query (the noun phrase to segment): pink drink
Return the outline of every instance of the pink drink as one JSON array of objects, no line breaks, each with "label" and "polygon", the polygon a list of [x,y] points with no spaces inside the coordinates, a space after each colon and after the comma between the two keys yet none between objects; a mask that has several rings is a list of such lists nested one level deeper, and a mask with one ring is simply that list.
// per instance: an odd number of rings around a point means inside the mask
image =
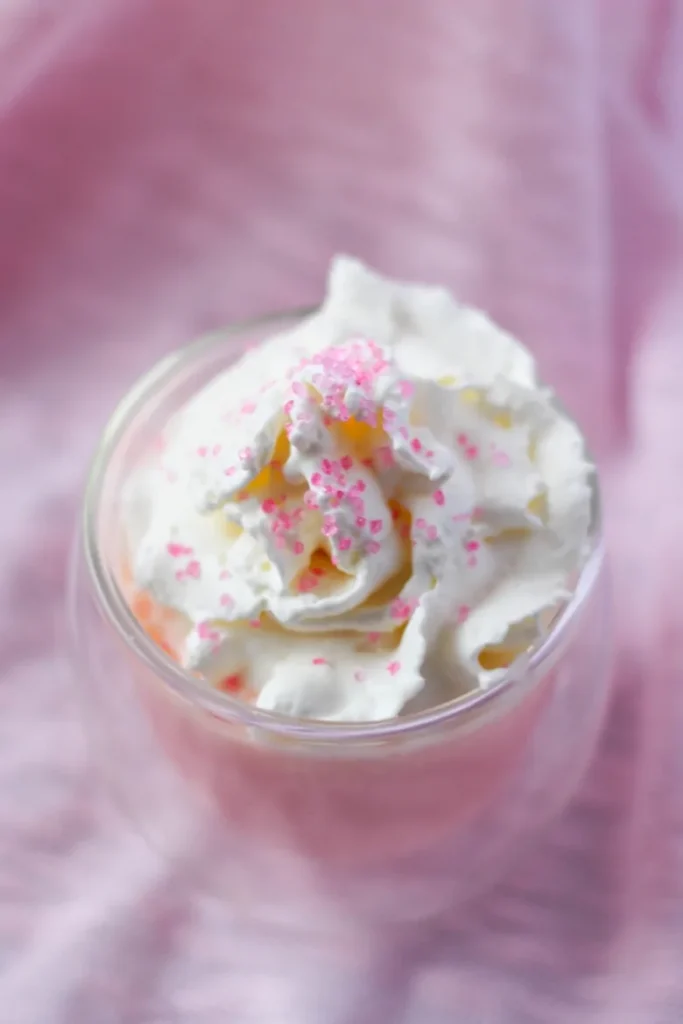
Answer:
[{"label": "pink drink", "polygon": [[[299,865],[304,890],[308,878],[342,900],[348,912],[399,920],[427,915],[470,897],[506,869],[523,841],[563,805],[574,789],[593,751],[607,701],[606,585],[597,511],[591,541],[593,547],[573,596],[543,645],[488,692],[467,694],[450,703],[409,716],[357,725],[287,719],[208,687],[168,659],[132,618],[117,578],[127,556],[117,500],[124,479],[172,413],[231,360],[242,345],[288,322],[269,321],[199,343],[151,372],[117,411],[105,436],[86,495],[86,551],[91,580],[82,586],[95,595],[97,634],[77,637],[85,660],[110,773],[143,830],[162,804],[176,804],[225,838],[226,870],[238,871],[254,904],[274,898],[272,885],[264,897],[264,873],[270,865]],[[112,653],[95,663],[94,644]],[[276,894],[286,903],[295,899],[293,888]],[[90,601],[80,592],[76,576],[76,600]],[[85,629],[82,604],[78,629]]]}]

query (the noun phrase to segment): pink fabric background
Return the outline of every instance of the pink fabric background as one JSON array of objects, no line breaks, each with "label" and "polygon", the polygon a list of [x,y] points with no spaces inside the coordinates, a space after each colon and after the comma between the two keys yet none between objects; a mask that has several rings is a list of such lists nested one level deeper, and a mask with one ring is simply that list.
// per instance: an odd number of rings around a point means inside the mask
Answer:
[{"label": "pink fabric background", "polygon": [[[15,1],[0,8],[0,925],[0,1021],[10,1024],[235,1024],[592,1022],[664,1024],[683,1020],[683,763],[683,544],[679,514],[683,496],[683,277],[683,5],[675,0],[395,0],[387,4],[358,0],[101,0]],[[389,273],[445,281],[528,339],[567,402],[583,419],[604,468],[617,600],[618,693],[596,764],[575,803],[514,876],[473,912],[432,934],[355,937],[347,943],[249,926],[218,901],[194,891],[185,869],[158,860],[104,805],[91,779],[77,695],[62,640],[63,574],[84,469],[99,429],[123,388],[158,355],[210,325],[319,296],[327,258],[338,249],[355,252]]]}]

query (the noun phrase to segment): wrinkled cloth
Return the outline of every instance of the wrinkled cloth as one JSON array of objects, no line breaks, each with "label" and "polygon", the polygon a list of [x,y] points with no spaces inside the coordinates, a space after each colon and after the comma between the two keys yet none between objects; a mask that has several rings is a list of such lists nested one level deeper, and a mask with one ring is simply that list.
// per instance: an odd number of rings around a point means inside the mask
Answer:
[{"label": "wrinkled cloth", "polygon": [[[683,633],[681,503],[683,356],[683,7],[674,0],[423,0],[418,3],[193,0],[13,0],[0,10],[0,475],[2,499],[0,573],[0,1021],[10,1024],[244,1024],[393,1023],[518,1024],[571,1021],[657,1024],[683,1020],[680,950],[683,942]],[[86,727],[64,637],[64,575],[85,469],[99,431],[119,395],[154,359],[210,326],[319,297],[329,257],[351,251],[388,274],[443,282],[526,340],[586,430],[603,469],[615,595],[616,669],[614,705],[594,765],[573,804],[507,881],[472,909],[435,930],[324,941],[307,931],[250,926],[225,902],[197,889],[191,869],[157,855],[109,806],[93,774]]]}]

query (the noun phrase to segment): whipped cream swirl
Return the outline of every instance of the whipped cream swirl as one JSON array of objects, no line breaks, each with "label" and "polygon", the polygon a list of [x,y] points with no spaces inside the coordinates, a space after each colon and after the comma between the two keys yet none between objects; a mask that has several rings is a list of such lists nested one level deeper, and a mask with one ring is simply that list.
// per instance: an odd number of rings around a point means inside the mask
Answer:
[{"label": "whipped cream swirl", "polygon": [[348,258],[333,262],[326,304],[297,328],[250,353],[191,400],[168,427],[160,457],[130,478],[126,498],[134,585],[175,614],[182,663],[217,685],[230,678],[262,708],[315,719],[358,721],[384,719],[421,703],[445,700],[466,688],[490,686],[512,660],[540,638],[569,592],[571,579],[587,554],[592,470],[579,429],[557,408],[550,391],[539,385],[530,353],[478,311],[459,305],[442,289],[388,282]]}]

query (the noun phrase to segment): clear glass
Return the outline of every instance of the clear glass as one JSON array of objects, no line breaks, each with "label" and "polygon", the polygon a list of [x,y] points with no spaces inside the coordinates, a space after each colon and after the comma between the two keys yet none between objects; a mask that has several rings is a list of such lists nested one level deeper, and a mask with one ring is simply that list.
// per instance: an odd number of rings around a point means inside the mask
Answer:
[{"label": "clear glass", "polygon": [[435,914],[471,897],[502,874],[531,835],[566,803],[588,764],[602,724],[609,693],[609,601],[597,490],[591,552],[570,602],[543,644],[519,661],[496,687],[411,716],[380,723],[338,725],[293,719],[262,711],[203,685],[171,661],[140,627],[123,599],[118,576],[125,552],[118,506],[122,483],[176,409],[248,347],[295,324],[305,310],[228,328],[163,360],[133,388],[117,409],[105,431],[91,471],[71,567],[69,603],[74,657],[82,684],[94,755],[110,788],[136,828],[166,851],[177,853],[181,847],[211,851],[227,894],[251,910],[299,917],[333,905],[346,916],[407,922]]}]

